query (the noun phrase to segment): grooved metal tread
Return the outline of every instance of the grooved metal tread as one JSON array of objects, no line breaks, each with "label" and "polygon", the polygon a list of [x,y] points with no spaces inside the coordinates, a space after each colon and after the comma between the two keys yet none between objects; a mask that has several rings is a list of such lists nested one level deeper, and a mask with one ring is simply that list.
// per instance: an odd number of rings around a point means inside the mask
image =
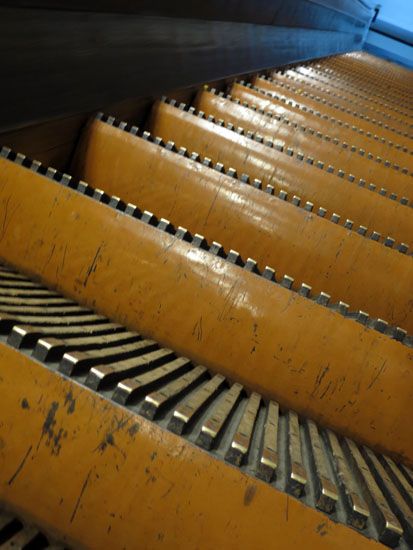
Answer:
[{"label": "grooved metal tread", "polygon": [[[67,314],[68,309],[77,305],[3,265],[0,269],[0,330],[7,343],[34,357],[47,367],[63,374],[166,429],[175,433],[214,456],[269,484],[277,490],[287,492],[305,504],[328,514],[333,520],[350,526],[365,536],[381,541],[384,545],[405,549],[413,546],[413,471],[393,460],[319,426],[311,420],[299,417],[294,411],[281,409],[275,401],[266,401],[257,393],[248,394],[240,384],[232,383],[219,374],[213,375],[203,366],[195,364],[150,340],[84,308],[75,315]],[[10,297],[17,300],[10,313]]]}]

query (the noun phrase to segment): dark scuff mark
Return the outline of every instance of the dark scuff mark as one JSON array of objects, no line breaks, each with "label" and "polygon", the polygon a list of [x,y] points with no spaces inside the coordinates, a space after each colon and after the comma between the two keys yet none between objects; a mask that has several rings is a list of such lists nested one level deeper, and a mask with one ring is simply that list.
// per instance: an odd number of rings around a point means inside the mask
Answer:
[{"label": "dark scuff mark", "polygon": [[83,484],[79,495],[74,508],[70,521],[70,523],[72,523],[75,517],[79,507],[81,500],[86,489],[90,478],[91,472],[93,470],[89,470],[89,471]]},{"label": "dark scuff mark", "polygon": [[8,197],[5,202],[5,211],[3,220],[2,224],[1,239],[4,237],[7,227],[7,222],[8,210],[9,204],[11,197]]},{"label": "dark scuff mark", "polygon": [[76,402],[71,391],[69,391],[66,395],[64,405],[67,406],[67,413],[72,415],[75,410],[75,406]]},{"label": "dark scuff mark", "polygon": [[3,239],[7,232],[8,227],[12,217],[16,210],[17,210],[18,206],[15,207],[14,212],[13,211],[9,217],[9,204],[11,199],[10,195],[5,201],[5,209],[4,216],[2,224],[1,231],[0,241]]},{"label": "dark scuff mark", "polygon": [[67,250],[67,245],[65,245],[63,254],[62,258],[61,267],[61,271],[63,270],[65,263],[66,256]]},{"label": "dark scuff mark", "polygon": [[22,409],[30,409],[30,406],[28,400],[25,398],[23,398],[21,402],[21,405]]},{"label": "dark scuff mark", "polygon": [[289,520],[289,497],[288,493],[286,497],[286,501],[285,518],[286,522],[290,521]]},{"label": "dark scuff mark", "polygon": [[251,503],[255,495],[257,489],[256,485],[248,485],[245,492],[244,497],[244,506],[249,506]]},{"label": "dark scuff mark", "polygon": [[47,265],[48,265],[52,258],[53,257],[56,245],[53,245],[53,246],[49,255],[49,256],[46,261],[43,267],[43,269],[45,269]]},{"label": "dark scuff mark", "polygon": [[163,499],[166,498],[175,486],[175,483],[171,482],[169,482],[170,484],[169,488],[167,489],[165,493],[161,495],[162,500]]},{"label": "dark scuff mark", "polygon": [[58,409],[59,405],[56,401],[53,401],[49,410],[42,428],[42,436],[48,436],[50,440],[54,435],[54,431],[53,429],[56,423],[55,415]]},{"label": "dark scuff mark", "polygon": [[115,446],[115,442],[113,434],[110,432],[108,432],[100,443],[94,450],[95,451],[93,452],[98,451],[102,454],[104,452],[108,445],[113,446]]},{"label": "dark scuff mark", "polygon": [[217,200],[217,199],[222,187],[222,182],[219,186],[217,191],[215,195],[205,218],[204,225],[204,227],[207,226],[207,222],[210,215],[212,211]]},{"label": "dark scuff mark", "polygon": [[129,435],[132,437],[139,431],[140,427],[140,425],[136,423],[132,425],[128,430]]},{"label": "dark scuff mark", "polygon": [[192,334],[194,336],[196,336],[197,340],[200,341],[202,340],[203,329],[202,328],[202,315],[195,325],[193,329]]},{"label": "dark scuff mark", "polygon": [[323,368],[321,367],[319,372],[316,378],[313,390],[311,394],[313,397],[319,388],[324,378],[329,371],[329,363],[327,366]]},{"label": "dark scuff mark", "polygon": [[331,381],[330,381],[327,386],[323,392],[320,396],[320,400],[324,398],[324,397],[327,393],[329,390],[331,386]]},{"label": "dark scuff mark", "polygon": [[[114,428],[109,431],[108,430],[99,445],[93,450],[102,453],[106,450],[109,445],[115,448],[121,453],[124,458],[126,458],[126,453],[120,448],[116,446],[114,435],[117,432],[123,429],[125,425],[129,422],[130,418],[122,419],[118,419],[115,414],[112,420],[112,425]],[[132,425],[128,431],[133,427]]]},{"label": "dark scuff mark", "polygon": [[[51,441],[52,445],[52,449],[51,450],[52,454],[57,455],[58,455],[61,449],[61,441],[62,437],[65,438],[67,437],[67,431],[63,430],[63,428],[61,428],[53,437]],[[49,442],[47,442],[47,445],[49,445]]]},{"label": "dark scuff mark", "polygon": [[316,528],[316,532],[322,537],[328,534],[328,532],[326,528],[327,524],[325,522],[321,522]]},{"label": "dark scuff mark", "polygon": [[384,371],[387,360],[385,360],[375,375],[370,383],[367,388],[368,390],[371,389],[374,384],[378,379],[382,373]]},{"label": "dark scuff mark", "polygon": [[217,318],[219,322],[226,319],[233,319],[230,314],[236,305],[237,301],[240,303],[244,300],[245,292],[240,294],[237,290],[238,282],[236,281],[231,287],[225,297],[224,305]]},{"label": "dark scuff mark", "polygon": [[168,251],[175,245],[176,241],[174,238],[170,243],[165,246],[163,250],[163,253],[166,253]]},{"label": "dark scuff mark", "polygon": [[55,432],[56,420],[56,413],[59,407],[58,403],[54,401],[51,405],[42,428],[42,432],[37,447],[37,451],[44,436],[46,439],[46,446],[51,446],[51,453],[56,456],[60,453],[61,447],[61,439],[67,437],[67,432],[62,428]]},{"label": "dark scuff mark", "polygon": [[103,245],[99,246],[92,261],[86,274],[85,278],[83,282],[83,286],[86,287],[88,280],[92,272],[94,272],[96,268],[96,265],[99,254],[102,247],[102,246]]},{"label": "dark scuff mark", "polygon": [[12,485],[12,484],[23,468],[28,457],[32,449],[32,445],[30,445],[23,459],[19,465],[17,469],[8,482],[8,485]]}]

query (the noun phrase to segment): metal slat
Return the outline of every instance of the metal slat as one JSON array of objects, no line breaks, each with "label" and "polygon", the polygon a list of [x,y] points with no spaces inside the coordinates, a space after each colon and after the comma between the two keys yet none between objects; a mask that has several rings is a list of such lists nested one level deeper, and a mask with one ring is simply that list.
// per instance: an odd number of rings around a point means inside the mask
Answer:
[{"label": "metal slat", "polygon": [[397,545],[403,533],[403,529],[390,508],[382,492],[376,482],[365,461],[355,443],[347,438],[344,438],[344,446],[352,463],[353,467],[361,478],[366,499],[368,500],[374,523],[378,532],[378,537],[381,542],[389,546],[393,547]]},{"label": "metal slat", "polygon": [[195,383],[205,376],[207,372],[205,367],[200,366],[193,368],[193,369],[176,380],[169,383],[165,387],[146,396],[141,409],[141,414],[147,418],[152,419],[171,401],[184,391],[191,387]]},{"label": "metal slat", "polygon": [[[144,354],[139,357],[117,362],[113,364],[92,367],[86,380],[86,385],[91,388],[96,390],[123,379],[123,382],[118,384],[112,399],[123,404],[124,404],[133,396],[135,392],[140,390],[141,386],[141,373],[170,361],[174,359],[175,355],[170,349],[162,348]],[[184,359],[185,363],[188,360]],[[129,377],[134,376],[134,378]]]},{"label": "metal slat", "polygon": [[[156,368],[152,368],[147,372],[135,377],[133,380],[134,387],[133,392],[135,396],[152,390],[155,385],[160,385],[168,383],[171,378],[182,374],[189,370],[191,365],[190,361],[185,358],[178,358],[164,364]],[[147,361],[145,365],[147,368],[149,365],[152,367],[156,366],[156,360],[151,363]],[[118,388],[123,384],[118,384]]]},{"label": "metal slat", "polygon": [[300,497],[304,491],[307,481],[307,473],[303,461],[302,456],[298,415],[293,411],[288,411],[287,416],[287,428],[288,450],[287,467],[288,471],[287,476],[286,490],[295,496]]},{"label": "metal slat", "polygon": [[[47,306],[49,309],[49,306],[59,306],[63,307],[73,305],[73,301],[62,298],[45,296],[39,298],[33,297],[25,297],[24,301],[25,305],[30,306]],[[10,305],[14,305],[19,306],[22,302],[21,297],[0,295],[0,310],[3,310],[3,306]]]},{"label": "metal slat", "polygon": [[78,315],[68,315],[64,317],[56,316],[52,316],[20,315],[12,315],[0,314],[0,331],[4,332],[8,332],[13,325],[18,324],[46,325],[55,326],[67,326],[73,324],[84,325],[107,321],[99,315],[92,314]]},{"label": "metal slat", "polygon": [[332,480],[327,468],[326,458],[317,426],[312,420],[306,420],[306,425],[310,446],[310,452],[312,459],[312,464],[316,481],[315,485],[316,491],[316,506],[327,513],[333,513],[336,503],[338,499],[338,493],[334,481]]},{"label": "metal slat", "polygon": [[225,458],[230,462],[238,466],[240,466],[248,452],[250,446],[255,423],[261,401],[261,396],[255,392],[252,393],[247,402],[241,418]]},{"label": "metal slat", "polygon": [[199,411],[214,397],[223,385],[225,381],[225,377],[218,374],[211,379],[177,406],[169,423],[168,428],[175,433],[179,434],[183,433],[186,428],[191,422]]},{"label": "metal slat", "polygon": [[278,465],[278,433],[279,411],[279,404],[273,401],[270,401],[267,406],[267,414],[264,426],[262,445],[260,451],[257,472],[257,476],[269,483],[274,476],[275,478]]},{"label": "metal slat", "polygon": [[231,388],[223,394],[202,425],[201,430],[198,436],[197,442],[202,448],[209,449],[213,446],[222,430],[224,425],[240,397],[243,388],[240,384],[236,383],[231,386]]},{"label": "metal slat", "polygon": [[377,482],[390,504],[393,511],[401,524],[403,528],[405,539],[411,544],[413,544],[413,513],[398,491],[395,485],[372,450],[363,446],[363,454],[372,471],[375,476]]},{"label": "metal slat", "polygon": [[86,314],[89,310],[73,304],[61,306],[29,305],[8,305],[4,304],[0,306],[0,312],[12,315],[57,315],[61,316],[72,315],[75,313],[80,314],[84,313]]},{"label": "metal slat", "polygon": [[402,466],[398,467],[394,461],[389,457],[382,454],[381,461],[387,471],[400,492],[408,504],[413,510],[413,487],[408,481],[402,472]]},{"label": "metal slat", "polygon": [[118,345],[124,345],[138,341],[141,337],[136,333],[126,332],[103,335],[95,335],[79,337],[67,338],[61,340],[54,338],[42,338],[37,341],[33,354],[38,359],[42,361],[47,361],[60,359],[63,354],[73,351],[86,351],[103,347],[107,348]]},{"label": "metal slat", "polygon": [[27,277],[14,271],[10,269],[1,268],[0,271],[0,276],[1,280],[8,280],[23,281],[27,281]]},{"label": "metal slat", "polygon": [[139,339],[138,341],[128,344],[117,346],[111,348],[97,349],[92,352],[70,352],[64,354],[59,366],[59,371],[72,375],[86,370],[98,364],[104,364],[115,361],[119,361],[133,358],[153,350],[159,346],[152,340],[143,340]]},{"label": "metal slat", "polygon": [[335,433],[330,430],[326,430],[326,434],[330,447],[337,477],[344,496],[344,503],[347,510],[349,524],[359,529],[364,529],[370,516],[369,508],[365,502],[358,485],[350,468],[349,467],[337,437]]},{"label": "metal slat", "polygon": [[47,289],[39,289],[23,288],[19,289],[15,288],[3,287],[0,286],[0,296],[9,297],[36,298],[42,297],[46,298],[50,296],[51,297],[56,297],[60,295],[58,293]]},{"label": "metal slat", "polygon": [[44,289],[43,285],[26,279],[16,280],[9,280],[5,278],[0,278],[0,289],[13,289],[17,290],[22,289]]},{"label": "metal slat", "polygon": [[404,465],[400,465],[400,467],[406,478],[409,482],[412,487],[413,485],[413,470],[412,470],[408,467]]},{"label": "metal slat", "polygon": [[45,337],[51,337],[70,338],[88,334],[93,335],[102,335],[121,332],[125,330],[122,326],[108,322],[96,324],[85,325],[71,324],[70,326],[24,325],[17,325],[12,328],[7,340],[8,344],[16,348],[27,347],[31,347],[35,345],[38,339]]}]

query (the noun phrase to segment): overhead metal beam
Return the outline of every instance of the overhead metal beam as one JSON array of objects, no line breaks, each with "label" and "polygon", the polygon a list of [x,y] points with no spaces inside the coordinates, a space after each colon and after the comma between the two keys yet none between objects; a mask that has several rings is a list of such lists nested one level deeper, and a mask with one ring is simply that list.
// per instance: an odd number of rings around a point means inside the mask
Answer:
[{"label": "overhead metal beam", "polygon": [[363,31],[343,32],[297,28],[278,27],[248,23],[110,13],[90,13],[70,11],[12,8],[2,7],[0,11],[0,46],[2,53],[2,85],[0,89],[0,131],[7,131],[53,118],[94,110],[111,103],[129,98],[161,93],[165,91],[267,68],[362,48]]}]

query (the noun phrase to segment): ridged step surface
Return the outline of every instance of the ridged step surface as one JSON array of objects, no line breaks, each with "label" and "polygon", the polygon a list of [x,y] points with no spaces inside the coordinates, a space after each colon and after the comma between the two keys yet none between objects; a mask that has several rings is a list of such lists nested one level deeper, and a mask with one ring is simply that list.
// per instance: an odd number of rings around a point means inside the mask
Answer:
[{"label": "ridged step surface", "polygon": [[[361,535],[377,539],[390,547],[407,548],[413,543],[413,471],[401,464],[396,464],[390,457],[375,453],[370,449],[322,428],[310,420],[299,417],[293,410],[282,410],[275,401],[266,401],[256,392],[248,394],[241,384],[229,382],[222,374],[211,375],[204,366],[194,364],[166,349],[101,317],[98,324],[67,323],[63,328],[54,313],[48,313],[49,300],[54,299],[52,307],[54,312],[56,294],[4,266],[0,270],[0,284],[18,295],[21,289],[34,288],[37,301],[42,303],[37,313],[42,322],[21,325],[18,320],[0,324],[1,330],[9,344],[31,354],[48,367],[63,374],[173,432],[215,456],[272,485],[275,489],[287,492],[304,503],[359,531]],[[20,297],[23,319],[28,298],[26,294]],[[0,313],[4,306],[0,296]],[[92,316],[85,311],[83,317]],[[38,298],[40,290],[44,298]]]}]

